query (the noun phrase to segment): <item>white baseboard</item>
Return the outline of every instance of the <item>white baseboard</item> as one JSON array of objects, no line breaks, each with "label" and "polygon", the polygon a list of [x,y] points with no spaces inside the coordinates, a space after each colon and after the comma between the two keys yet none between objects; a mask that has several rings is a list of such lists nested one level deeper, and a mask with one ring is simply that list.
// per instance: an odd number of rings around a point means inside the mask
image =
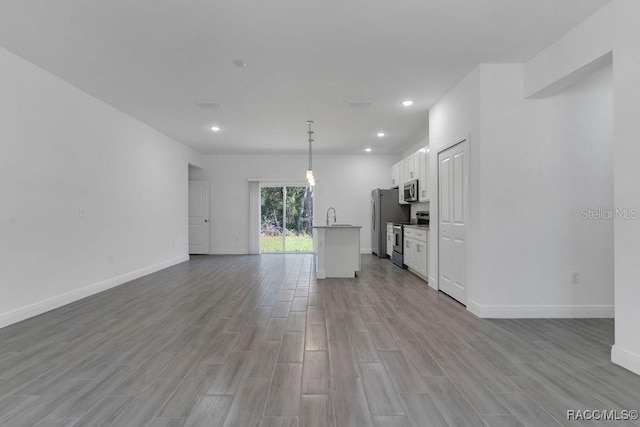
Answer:
[{"label": "white baseboard", "polygon": [[8,312],[0,314],[0,328],[10,325],[60,307],[73,302],[117,286],[130,281],[147,275],[180,263],[189,260],[189,255],[183,255],[146,267],[74,290],[70,292],[60,295]]},{"label": "white baseboard", "polygon": [[247,248],[236,248],[232,249],[214,249],[210,251],[211,256],[212,255],[248,255],[249,253],[249,249]]},{"label": "white baseboard", "polygon": [[424,275],[410,267],[407,266],[407,270],[414,274],[415,275],[419,278],[426,282],[428,282],[428,277]]},{"label": "white baseboard", "polygon": [[437,291],[438,289],[437,283],[436,283],[435,279],[429,276],[428,279],[428,285],[433,289]]},{"label": "white baseboard", "polygon": [[611,361],[616,364],[621,366],[639,375],[640,375],[640,354],[635,353],[624,349],[617,345],[613,345],[611,352]]},{"label": "white baseboard", "polygon": [[372,254],[372,248],[361,248],[360,253],[363,254]]},{"label": "white baseboard", "polygon": [[467,304],[467,310],[481,318],[614,318],[614,305],[481,305],[473,301],[469,300]]}]

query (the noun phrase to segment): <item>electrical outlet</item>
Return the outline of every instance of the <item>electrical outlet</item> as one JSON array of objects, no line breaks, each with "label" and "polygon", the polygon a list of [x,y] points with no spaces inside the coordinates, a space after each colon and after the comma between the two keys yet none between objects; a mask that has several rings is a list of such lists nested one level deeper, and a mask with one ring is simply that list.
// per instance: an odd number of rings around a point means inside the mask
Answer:
[{"label": "electrical outlet", "polygon": [[84,216],[84,210],[82,208],[78,208],[78,218],[83,218]]},{"label": "electrical outlet", "polygon": [[579,272],[575,271],[573,272],[572,273],[571,283],[573,284],[578,284],[579,282]]},{"label": "electrical outlet", "polygon": [[108,264],[114,264],[114,257],[112,256],[108,256],[107,259]]}]

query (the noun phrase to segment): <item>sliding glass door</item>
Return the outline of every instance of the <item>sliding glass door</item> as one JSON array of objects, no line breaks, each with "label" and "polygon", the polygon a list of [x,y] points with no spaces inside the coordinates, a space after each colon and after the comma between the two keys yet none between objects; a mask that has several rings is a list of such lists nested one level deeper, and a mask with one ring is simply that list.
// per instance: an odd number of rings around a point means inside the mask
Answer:
[{"label": "sliding glass door", "polygon": [[290,186],[292,187],[284,187],[285,201],[285,231],[284,242],[285,252],[312,252],[313,248],[312,241],[312,187]]},{"label": "sliding glass door", "polygon": [[312,239],[313,196],[312,187],[302,186],[261,186],[261,253],[304,252],[312,252],[313,248]]}]

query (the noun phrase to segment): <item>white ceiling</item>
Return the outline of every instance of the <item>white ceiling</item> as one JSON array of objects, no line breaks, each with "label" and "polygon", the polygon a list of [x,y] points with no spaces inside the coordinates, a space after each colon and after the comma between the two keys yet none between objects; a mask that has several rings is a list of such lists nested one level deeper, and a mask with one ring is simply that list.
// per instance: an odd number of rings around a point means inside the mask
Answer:
[{"label": "white ceiling", "polygon": [[[0,0],[0,45],[89,93],[203,153],[293,153],[307,150],[306,120],[315,120],[315,153],[359,153],[367,146],[380,153],[399,153],[427,135],[428,108],[479,62],[524,62],[604,5],[608,0],[158,0]],[[194,103],[199,100],[218,101],[222,108],[202,109]],[[370,108],[347,108],[347,102],[371,101]],[[416,101],[409,109],[399,104],[406,97]],[[240,69],[232,61],[243,59],[247,65]],[[214,134],[209,128],[216,123],[222,130]],[[382,139],[375,136],[381,129],[388,135]]]}]

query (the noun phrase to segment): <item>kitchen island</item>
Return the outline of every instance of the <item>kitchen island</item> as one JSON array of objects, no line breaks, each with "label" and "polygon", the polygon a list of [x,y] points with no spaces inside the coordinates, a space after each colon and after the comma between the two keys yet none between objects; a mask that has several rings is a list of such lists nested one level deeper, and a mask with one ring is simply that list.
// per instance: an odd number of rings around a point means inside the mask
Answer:
[{"label": "kitchen island", "polygon": [[314,226],[314,251],[316,255],[316,276],[318,279],[331,278],[354,278],[357,271],[361,270],[360,245],[360,232],[361,226],[356,226],[348,224],[335,225],[327,226]]}]

